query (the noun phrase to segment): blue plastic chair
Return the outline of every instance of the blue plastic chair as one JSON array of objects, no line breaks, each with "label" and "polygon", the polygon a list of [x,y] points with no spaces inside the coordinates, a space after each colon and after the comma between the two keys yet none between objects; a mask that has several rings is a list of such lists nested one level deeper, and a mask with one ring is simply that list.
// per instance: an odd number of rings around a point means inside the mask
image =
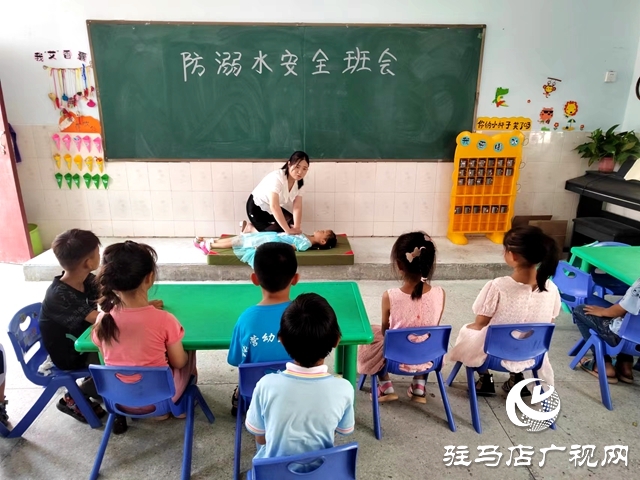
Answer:
[{"label": "blue plastic chair", "polygon": [[242,364],[239,367],[238,404],[236,423],[234,454],[234,480],[240,480],[241,441],[243,429],[243,419],[249,407],[251,399],[257,383],[264,375],[280,372],[286,369],[286,361],[280,361],[278,362],[269,362]]},{"label": "blue plastic chair", "polygon": [[[600,273],[595,271],[590,274],[594,280],[595,286],[595,292],[599,297],[604,298],[605,295],[624,295],[630,286],[606,273]],[[598,242],[592,245],[594,247],[627,247],[630,245],[619,242]]]},{"label": "blue plastic chair", "polygon": [[45,388],[41,395],[17,425],[16,424],[7,436],[13,438],[21,437],[28,428],[44,409],[60,387],[66,388],[89,424],[93,428],[101,427],[102,423],[76,383],[76,379],[84,378],[89,376],[89,370],[64,371],[55,367],[51,369],[51,374],[46,376],[37,372],[38,368],[46,359],[48,355],[42,343],[38,320],[41,308],[41,303],[35,303],[23,308],[15,314],[8,326],[8,336],[26,377],[33,383]]},{"label": "blue plastic chair", "polygon": [[[382,438],[378,397],[376,393],[378,389],[378,375],[386,373],[405,376],[426,375],[434,371],[436,375],[449,426],[452,432],[456,432],[456,426],[452,414],[448,398],[441,373],[443,358],[447,351],[452,326],[445,326],[411,328],[388,330],[385,333],[384,348],[385,366],[379,374],[371,376],[371,384],[374,433],[378,440]],[[419,372],[408,372],[400,369],[400,364],[413,365],[423,364],[433,362],[432,368]],[[421,342],[415,342],[408,337],[415,335],[422,336],[427,334],[431,335],[427,339]],[[358,385],[359,390],[363,388],[367,375],[361,375]]]},{"label": "blue plastic chair", "polygon": [[552,280],[559,290],[562,302],[568,306],[571,311],[577,306],[583,304],[593,304],[590,302],[597,302],[597,300],[593,300],[594,296],[594,281],[590,274],[586,273],[564,261],[560,261]]},{"label": "blue plastic chair", "polygon": [[[587,353],[592,346],[595,350],[595,360],[597,365],[604,366],[604,356],[607,355],[614,357],[620,354],[627,354],[633,356],[640,356],[640,315],[632,315],[628,313],[624,318],[618,334],[621,338],[620,342],[617,346],[613,347],[602,340],[594,330],[590,329],[591,337],[587,340],[579,339],[567,355],[575,357],[570,364],[570,369],[575,369],[578,363]],[[598,375],[602,402],[608,410],[613,410],[613,407],[605,368],[598,368]]]},{"label": "blue plastic chair", "polygon": [[[519,324],[492,325],[488,327],[483,351],[488,355],[485,361],[480,367],[466,367],[472,422],[477,433],[482,433],[477,397],[475,386],[474,372],[485,372],[490,370],[508,372],[501,364],[502,360],[516,361],[535,360],[534,365],[526,370],[532,370],[533,376],[537,378],[539,369],[542,364],[545,355],[549,349],[555,325],[551,323],[523,323]],[[451,386],[463,363],[457,362],[446,382],[447,386]],[[525,338],[514,338],[513,333],[525,333],[531,333]],[[550,428],[555,429],[555,423]]]},{"label": "blue plastic chair", "polygon": [[[252,469],[247,474],[247,480],[352,480],[356,479],[356,469],[358,444],[354,442],[340,446],[291,456],[270,458],[254,459]],[[296,473],[293,469],[302,465],[321,463],[314,471],[303,473]]]},{"label": "blue plastic chair", "polygon": [[[145,418],[171,414],[175,416],[186,414],[186,422],[184,436],[183,458],[181,478],[185,480],[190,478],[191,472],[192,448],[194,427],[195,403],[199,404],[210,424],[216,420],[196,384],[190,383],[176,404],[171,400],[175,393],[175,385],[170,367],[122,367],[91,365],[89,369],[93,378],[98,392],[103,398],[109,416],[90,476],[91,480],[97,479],[102,461],[109,441],[116,415],[121,415],[134,418]],[[121,409],[122,405],[133,407],[152,406],[156,409],[147,414],[132,414]],[[131,383],[121,380],[126,378],[136,381]]]}]

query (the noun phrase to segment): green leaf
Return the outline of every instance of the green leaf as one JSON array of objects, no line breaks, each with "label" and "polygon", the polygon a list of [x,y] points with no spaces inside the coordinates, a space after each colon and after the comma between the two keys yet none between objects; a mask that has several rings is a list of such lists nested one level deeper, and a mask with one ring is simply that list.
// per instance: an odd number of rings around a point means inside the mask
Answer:
[{"label": "green leaf", "polygon": [[617,127],[618,129],[619,124],[612,126],[606,133],[607,136],[611,135],[615,130]]},{"label": "green leaf", "polygon": [[628,142],[621,147],[620,151],[623,152],[624,152],[633,148],[637,145],[636,144],[635,142]]}]

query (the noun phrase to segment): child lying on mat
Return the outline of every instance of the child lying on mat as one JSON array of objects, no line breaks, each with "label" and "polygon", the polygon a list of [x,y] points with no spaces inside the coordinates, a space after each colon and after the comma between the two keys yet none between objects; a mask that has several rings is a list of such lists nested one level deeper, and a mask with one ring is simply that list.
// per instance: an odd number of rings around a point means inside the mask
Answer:
[{"label": "child lying on mat", "polygon": [[237,257],[243,262],[248,264],[253,268],[254,259],[256,248],[260,245],[271,242],[290,244],[295,249],[299,251],[305,251],[311,249],[317,249],[321,250],[334,248],[338,242],[335,233],[331,230],[319,230],[310,235],[300,234],[296,235],[267,231],[262,232],[241,234],[234,237],[213,239],[205,240],[201,237],[196,237],[194,244],[203,251],[208,254],[212,249],[225,249],[232,248]]}]

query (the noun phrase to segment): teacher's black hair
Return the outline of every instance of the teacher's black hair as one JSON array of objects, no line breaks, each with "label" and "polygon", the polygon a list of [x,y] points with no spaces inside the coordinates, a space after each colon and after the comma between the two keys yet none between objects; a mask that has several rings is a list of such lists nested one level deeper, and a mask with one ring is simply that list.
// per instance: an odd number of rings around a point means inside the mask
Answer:
[{"label": "teacher's black hair", "polygon": [[[302,151],[295,151],[288,160],[281,168],[285,173],[288,178],[289,174],[289,169],[295,166],[302,161],[306,161],[310,165],[310,160],[308,155]],[[297,182],[299,190],[304,184],[304,179],[302,179]]]},{"label": "teacher's black hair", "polygon": [[278,337],[283,346],[292,359],[305,368],[311,368],[329,355],[332,350],[338,343],[341,337],[341,333],[335,312],[326,299],[316,293],[306,293],[298,296],[286,309],[282,315]]}]

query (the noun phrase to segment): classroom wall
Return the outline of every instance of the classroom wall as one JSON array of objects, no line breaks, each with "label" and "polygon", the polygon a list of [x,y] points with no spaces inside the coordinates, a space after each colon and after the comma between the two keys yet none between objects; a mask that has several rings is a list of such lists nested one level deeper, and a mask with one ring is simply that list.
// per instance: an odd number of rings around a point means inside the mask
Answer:
[{"label": "classroom wall", "polygon": [[[636,93],[636,84],[640,76],[640,41],[639,41],[634,71],[632,77],[624,120],[621,126],[622,130],[635,130],[640,136],[640,100]],[[640,29],[640,21],[639,23],[639,31]]]},{"label": "classroom wall", "polygon": [[[515,214],[553,214],[562,219],[572,219],[578,196],[563,190],[565,179],[579,175],[587,166],[570,149],[585,140],[587,130],[624,122],[636,60],[639,37],[640,2],[633,0],[600,1],[546,0],[534,2],[500,0],[441,2],[436,0],[388,2],[384,0],[302,2],[290,0],[264,1],[187,0],[180,2],[142,0],[132,1],[33,0],[9,5],[10,12],[0,18],[0,73],[9,119],[17,130],[23,161],[18,167],[28,218],[41,226],[45,244],[59,231],[74,226],[94,229],[100,235],[139,236],[170,236],[211,235],[234,232],[244,215],[245,198],[263,174],[276,166],[270,163],[109,163],[105,171],[112,177],[109,190],[59,189],[55,181],[50,138],[58,118],[47,97],[49,87],[41,65],[33,60],[33,52],[53,48],[89,51],[85,19],[168,20],[259,22],[283,22],[487,24],[478,111],[479,116],[529,116],[535,122],[542,107],[554,107],[560,130],[530,133]],[[422,228],[437,236],[446,232],[451,163],[313,163],[307,183],[310,188],[305,198],[305,227],[332,228],[354,235],[394,235],[411,228]],[[561,109],[569,99],[580,103],[575,125],[585,125],[585,131],[562,131],[565,121]],[[511,89],[506,98],[509,107],[497,109],[491,102],[497,86]],[[559,78],[558,90],[546,100],[541,91],[547,77]],[[618,82],[607,85],[603,82],[605,70],[617,70]]]}]

